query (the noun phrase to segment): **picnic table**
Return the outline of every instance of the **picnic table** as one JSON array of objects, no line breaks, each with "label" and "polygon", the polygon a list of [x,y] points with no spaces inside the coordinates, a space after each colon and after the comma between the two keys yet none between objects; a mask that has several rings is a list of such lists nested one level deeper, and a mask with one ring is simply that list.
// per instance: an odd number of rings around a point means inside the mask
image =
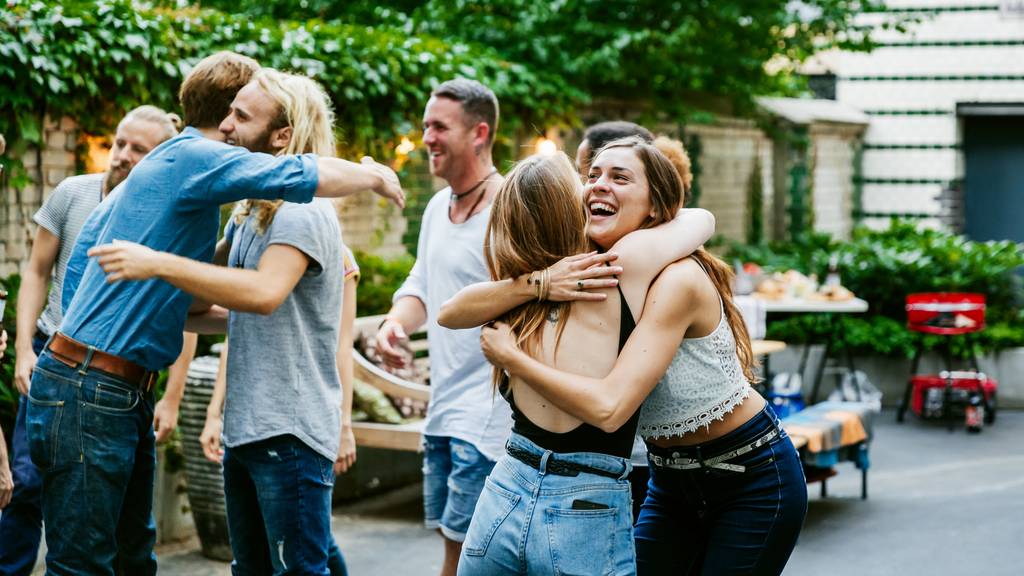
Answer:
[{"label": "picnic table", "polygon": [[[845,333],[842,323],[838,321],[838,314],[851,314],[867,312],[869,305],[865,300],[856,297],[844,300],[831,300],[816,298],[792,298],[772,299],[761,298],[756,295],[748,297],[764,310],[765,314],[794,313],[811,313],[826,314],[831,326],[831,337],[822,342],[808,342],[802,351],[798,371],[803,376],[809,357],[810,346],[817,344],[825,346],[822,358],[814,377],[810,394],[806,398],[808,404],[814,404],[817,400],[824,369],[836,344],[845,342]],[[852,374],[855,370],[854,360],[849,348],[845,347],[846,367]]]}]

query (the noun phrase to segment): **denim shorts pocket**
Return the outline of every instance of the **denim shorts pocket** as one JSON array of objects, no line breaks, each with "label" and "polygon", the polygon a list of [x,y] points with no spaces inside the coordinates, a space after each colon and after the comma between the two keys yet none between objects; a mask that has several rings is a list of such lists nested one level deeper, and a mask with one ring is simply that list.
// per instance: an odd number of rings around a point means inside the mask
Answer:
[{"label": "denim shorts pocket", "polygon": [[60,425],[64,410],[64,401],[57,398],[56,394],[51,394],[54,385],[49,383],[40,383],[31,388],[28,397],[29,405],[26,417],[26,430],[28,438],[30,457],[34,464],[41,469],[46,469],[51,467],[55,464],[60,437]]},{"label": "denim shorts pocket", "polygon": [[620,515],[618,508],[588,510],[549,508],[544,511],[552,563],[556,575],[606,575],[614,573],[613,553],[615,548],[616,535],[619,531]]},{"label": "denim shorts pocket", "polygon": [[484,487],[477,504],[470,527],[463,545],[464,553],[468,556],[481,556],[485,555],[490,542],[501,525],[509,516],[520,500],[521,496],[502,488],[489,478],[485,482]]}]

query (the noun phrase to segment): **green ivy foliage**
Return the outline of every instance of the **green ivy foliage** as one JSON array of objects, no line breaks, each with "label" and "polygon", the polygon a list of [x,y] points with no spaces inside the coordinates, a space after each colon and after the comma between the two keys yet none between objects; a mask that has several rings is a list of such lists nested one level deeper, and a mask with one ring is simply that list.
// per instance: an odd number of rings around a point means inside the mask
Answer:
[{"label": "green ivy foliage", "polygon": [[223,48],[252,56],[267,66],[310,74],[326,87],[336,108],[340,141],[348,150],[379,154],[393,148],[396,138],[417,126],[430,89],[440,81],[457,76],[476,78],[490,85],[501,98],[506,117],[539,124],[570,117],[575,106],[585,97],[554,71],[538,70],[508,60],[492,49],[424,33],[412,34],[399,23],[370,25],[338,20],[280,20],[244,14],[231,14],[211,9],[152,6],[126,0],[33,1],[8,0],[0,18],[0,133],[7,135],[11,158],[18,158],[28,145],[42,142],[44,116],[76,118],[87,133],[107,133],[126,110],[141,103],[152,103],[174,111],[178,86],[190,67],[203,57]]},{"label": "green ivy foliage", "polygon": [[[921,227],[911,222],[893,220],[889,228],[882,230],[856,229],[850,241],[842,243],[822,234],[808,234],[794,242],[754,245],[731,245],[728,258],[760,264],[765,271],[798,270],[824,279],[831,254],[837,255],[843,284],[870,305],[868,314],[841,318],[850,345],[857,350],[889,355],[911,355],[921,337],[906,329],[905,295],[917,292],[978,292],[987,295],[986,328],[975,340],[984,350],[993,350],[1024,345],[1024,308],[1021,271],[1024,266],[1024,246],[1008,241],[975,242],[949,232]],[[794,342],[819,341],[830,333],[830,328],[820,315],[803,315],[772,323],[768,337]],[[938,346],[939,338],[930,336],[923,339],[929,348]],[[961,341],[955,351],[968,352]]]},{"label": "green ivy foliage", "polygon": [[[668,2],[661,0],[356,0],[340,3],[323,0],[205,0],[202,4],[280,18],[311,17],[342,20],[369,25],[399,25],[416,34],[450,38],[494,49],[504,57],[534,70],[548,70],[571,80],[572,86],[591,97],[634,100],[643,99],[654,110],[676,114],[687,112],[683,95],[695,92],[723,96],[748,107],[755,95],[790,91],[795,87],[789,71],[813,53],[832,47],[858,51],[871,48],[870,28],[854,21],[859,12],[881,10],[885,5],[879,0],[769,0],[765,1],[731,0]],[[882,26],[902,28],[910,21],[905,17],[889,17]],[[768,61],[777,64],[771,72],[765,69]]]},{"label": "green ivy foliage", "polygon": [[[711,94],[748,106],[755,94],[790,93],[799,87],[788,72],[811,54],[827,48],[870,49],[870,30],[854,22],[858,12],[880,8],[881,0],[849,0],[669,2],[658,0],[454,0],[354,0],[340,3],[327,0],[154,0],[7,0],[0,19],[0,129],[8,137],[13,157],[43,137],[41,118],[67,115],[77,119],[88,133],[107,133],[124,111],[143,102],[176,109],[176,91],[184,74],[199,58],[224,48],[251,55],[266,65],[313,75],[329,90],[337,110],[341,142],[353,151],[380,153],[391,149],[396,138],[416,127],[429,90],[438,82],[457,75],[479,79],[492,87],[501,100],[507,135],[522,127],[537,133],[553,123],[575,124],[579,107],[595,98],[627,99],[662,114],[687,114],[686,95]],[[885,24],[901,28],[903,20]]]},{"label": "green ivy foliage", "polygon": [[411,257],[406,257],[388,260],[373,254],[360,251],[354,254],[356,260],[359,265],[361,278],[357,290],[357,308],[359,316],[368,316],[388,313],[390,309],[392,296],[404,282],[412,268],[415,260]]}]

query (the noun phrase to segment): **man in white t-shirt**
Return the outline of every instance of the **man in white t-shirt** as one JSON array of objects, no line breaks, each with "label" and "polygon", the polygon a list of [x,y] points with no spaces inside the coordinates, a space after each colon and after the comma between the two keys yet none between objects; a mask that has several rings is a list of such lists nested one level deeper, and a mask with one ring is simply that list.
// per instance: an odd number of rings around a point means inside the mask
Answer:
[{"label": "man in white t-shirt", "polygon": [[440,530],[446,544],[441,576],[454,576],[466,531],[485,480],[501,453],[512,424],[508,403],[492,394],[491,369],[479,347],[479,329],[453,331],[438,326],[436,319],[441,304],[465,286],[490,279],[482,250],[492,201],[503,179],[493,165],[491,153],[498,121],[498,102],[492,91],[476,81],[457,79],[442,83],[432,93],[423,116],[423,141],[429,153],[431,174],[447,181],[450,186],[435,194],[424,212],[419,236],[416,263],[402,287],[394,294],[393,305],[376,336],[382,357],[392,366],[403,366],[407,358],[400,343],[426,322],[431,363],[431,396],[424,433],[424,502],[426,527]]}]

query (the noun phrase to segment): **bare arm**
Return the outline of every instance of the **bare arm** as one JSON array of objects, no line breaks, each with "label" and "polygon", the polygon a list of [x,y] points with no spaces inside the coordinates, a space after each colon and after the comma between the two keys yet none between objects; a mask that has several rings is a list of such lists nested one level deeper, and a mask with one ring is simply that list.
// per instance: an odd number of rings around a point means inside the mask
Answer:
[{"label": "bare arm", "polygon": [[[231,244],[225,239],[221,239],[216,246],[212,264],[220,266],[227,266]],[[194,297],[189,309],[189,315],[201,315],[211,309],[212,304],[199,298]],[[227,330],[220,330],[215,332],[196,330],[199,333],[223,333]]]},{"label": "bare arm", "polygon": [[514,336],[505,324],[484,328],[481,337],[482,350],[493,364],[505,369],[570,414],[607,432],[615,431],[632,416],[665,372],[693,318],[693,291],[681,278],[680,267],[670,267],[652,286],[645,305],[646,312],[631,335],[609,374],[603,378],[586,377],[558,370],[532,358],[515,346]]},{"label": "bare arm", "polygon": [[229,311],[224,307],[213,305],[204,312],[196,314],[190,313],[185,322],[185,330],[199,334],[225,334],[227,331],[227,323]]},{"label": "bare arm", "polygon": [[[621,256],[620,262],[628,263],[632,277],[652,278],[667,265],[692,253],[715,234],[715,219],[711,213],[702,209],[684,209],[671,221],[650,229],[637,230],[626,235],[605,254],[571,256],[550,267],[551,289],[548,300],[555,301],[584,300],[604,300],[606,294],[586,290],[614,287],[618,282],[610,276],[622,273],[622,267],[602,265]],[[512,309],[537,297],[535,287],[526,283],[527,274],[518,278],[473,284],[463,289],[442,305],[438,318],[438,324],[453,329],[472,328],[496,319]]]},{"label": "bare arm", "polygon": [[54,264],[59,254],[60,240],[41,225],[37,230],[29,261],[23,272],[21,284],[19,290],[16,312],[16,333],[15,350],[16,354],[15,383],[20,393],[24,395],[28,393],[32,373],[37,359],[32,346],[32,338],[36,331],[36,323],[44,307],[47,296],[47,287]]},{"label": "bare arm", "polygon": [[194,357],[197,343],[197,334],[186,331],[183,335],[183,345],[180,355],[168,370],[168,377],[163,397],[154,407],[154,427],[157,442],[165,442],[177,425],[180,404],[183,396],[186,378],[189,366]]},{"label": "bare arm", "polygon": [[[715,232],[715,217],[709,212],[702,209],[682,209],[673,220],[652,228],[637,230],[625,235],[609,250],[619,254],[621,263],[628,267],[630,278],[655,278],[666,266],[691,254],[703,245]],[[638,290],[646,290],[648,286],[646,282],[642,284],[623,285],[624,291],[631,302],[643,301],[644,293],[634,293]],[[643,311],[634,309],[634,313],[642,315]]]},{"label": "bare arm", "polygon": [[343,395],[341,409],[341,441],[338,455],[335,464],[335,474],[346,472],[356,460],[355,442],[351,419],[354,381],[354,322],[356,314],[356,296],[357,282],[355,278],[350,278],[345,281],[344,286],[338,349],[336,355],[336,359]]},{"label": "bare arm", "polygon": [[13,493],[14,485],[7,452],[6,443],[2,428],[0,428],[0,510],[6,507],[10,500]]},{"label": "bare arm", "polygon": [[262,254],[256,270],[215,266],[168,253],[155,251],[139,244],[115,240],[114,243],[92,248],[89,252],[89,257],[97,257],[100,265],[108,275],[108,282],[123,280],[141,280],[157,277],[199,298],[232,310],[270,315],[292,291],[308,266],[308,259],[304,253],[292,246],[272,243]]},{"label": "bare arm", "polygon": [[401,343],[408,340],[408,334],[415,331],[427,321],[427,313],[424,303],[419,298],[412,296],[406,296],[396,300],[379,328],[376,340],[381,356],[388,365],[395,367],[405,367],[405,357],[401,347]]},{"label": "bare arm", "polygon": [[[526,274],[515,278],[473,284],[464,288],[442,305],[438,317],[438,324],[453,329],[473,328],[500,317],[517,306],[537,298],[537,286],[527,282],[532,274]],[[604,265],[618,258],[614,252],[604,254],[590,253],[566,257],[549,268],[550,287],[547,300],[554,301],[587,300],[594,301],[604,300],[607,295],[601,292],[587,292],[586,290],[617,286],[618,281],[613,276],[622,272],[622,267]]]},{"label": "bare arm", "polygon": [[318,181],[315,195],[322,197],[343,197],[367,190],[371,190],[375,193],[394,202],[400,207],[404,207],[405,201],[403,192],[397,176],[392,169],[364,156],[359,164],[338,158],[320,157],[317,159]]},{"label": "bare arm", "polygon": [[210,401],[207,410],[205,425],[199,439],[206,459],[220,463],[224,452],[221,448],[221,437],[223,426],[222,414],[226,392],[226,380],[228,341],[225,339],[221,353],[219,367]]}]

